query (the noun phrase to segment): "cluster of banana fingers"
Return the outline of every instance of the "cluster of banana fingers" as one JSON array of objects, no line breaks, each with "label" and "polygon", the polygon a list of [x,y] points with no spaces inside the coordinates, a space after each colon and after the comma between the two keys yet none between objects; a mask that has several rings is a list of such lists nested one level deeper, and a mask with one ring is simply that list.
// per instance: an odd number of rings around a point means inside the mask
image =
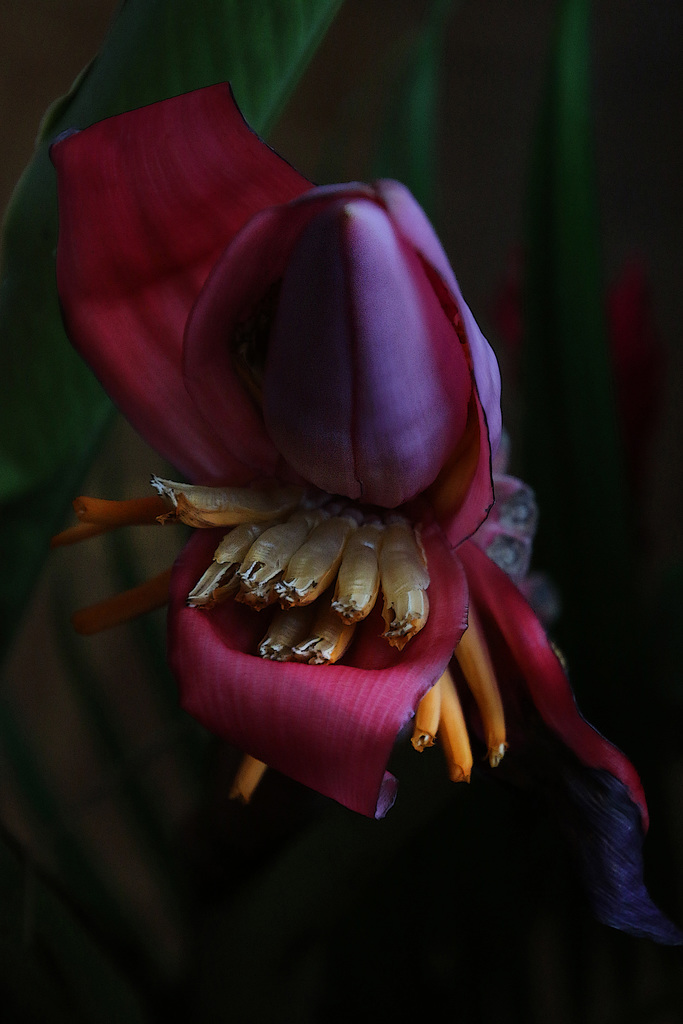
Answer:
[{"label": "cluster of banana fingers", "polygon": [[326,664],[338,661],[347,649],[357,625],[371,613],[381,589],[383,597],[384,638],[400,650],[426,625],[429,608],[427,593],[429,577],[418,528],[401,515],[362,509],[339,498],[294,487],[268,489],[196,487],[154,477],[152,482],[158,492],[172,503],[172,509],[164,518],[178,519],[196,527],[231,526],[215,550],[212,562],[188,596],[188,605],[206,609],[231,598],[258,610],[279,604],[258,649],[260,656],[274,660]]}]

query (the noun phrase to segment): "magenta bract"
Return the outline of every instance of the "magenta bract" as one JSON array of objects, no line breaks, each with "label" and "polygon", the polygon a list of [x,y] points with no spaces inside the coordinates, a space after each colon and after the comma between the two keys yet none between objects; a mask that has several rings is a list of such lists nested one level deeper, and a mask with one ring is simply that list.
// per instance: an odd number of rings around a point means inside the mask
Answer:
[{"label": "magenta bract", "polygon": [[[677,934],[652,906],[642,883],[641,842],[647,819],[642,789],[632,765],[579,716],[562,666],[538,621],[512,581],[493,562],[492,547],[519,541],[522,559],[512,577],[524,577],[534,523],[519,521],[528,491],[506,477],[500,507],[473,543],[493,503],[492,462],[501,437],[500,382],[496,360],[465,303],[445,254],[422,210],[404,186],[392,181],[315,188],[251,132],[223,84],[114,117],[56,142],[51,151],[58,174],[60,214],[57,278],[68,334],[111,396],[144,437],[189,479],[202,484],[241,485],[268,479],[309,485],[388,515],[396,507],[422,538],[431,582],[429,619],[404,652],[383,642],[377,609],[359,624],[352,643],[339,663],[325,666],[267,661],[253,653],[268,614],[230,602],[208,611],[187,607],[186,597],[211,560],[216,534],[201,530],[188,544],[172,572],[168,646],[185,708],[211,729],[260,759],[366,815],[384,814],[395,796],[395,781],[385,771],[392,744],[428,689],[443,675],[467,626],[468,607],[476,609],[493,662],[518,763],[589,823],[593,890],[600,917],[629,931],[675,942]],[[470,708],[468,724],[475,736],[483,731],[478,711]]]},{"label": "magenta bract", "polygon": [[396,781],[385,769],[398,733],[412,717],[417,702],[442,673],[466,625],[467,588],[463,571],[436,524],[423,533],[432,576],[433,612],[424,630],[402,653],[391,647],[381,638],[381,616],[376,608],[356,639],[348,657],[337,665],[326,667],[295,663],[275,663],[253,656],[264,627],[263,616],[231,601],[206,615],[186,606],[186,596],[196,580],[198,566],[205,567],[219,538],[214,531],[197,531],[177,562],[169,620],[169,660],[180,682],[183,706],[211,730],[297,780],[365,815],[381,817],[391,806],[396,794]]}]

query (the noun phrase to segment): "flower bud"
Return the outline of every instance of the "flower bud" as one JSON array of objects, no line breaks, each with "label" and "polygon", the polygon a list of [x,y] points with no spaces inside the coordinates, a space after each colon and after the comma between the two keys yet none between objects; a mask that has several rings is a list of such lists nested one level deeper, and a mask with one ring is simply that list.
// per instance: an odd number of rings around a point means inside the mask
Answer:
[{"label": "flower bud", "polygon": [[396,507],[428,488],[463,435],[473,383],[463,346],[432,287],[418,253],[398,234],[385,210],[371,199],[338,199],[310,220],[292,250],[285,270],[274,325],[270,335],[263,388],[263,410],[266,428],[279,452],[301,476],[326,491],[386,507]]}]

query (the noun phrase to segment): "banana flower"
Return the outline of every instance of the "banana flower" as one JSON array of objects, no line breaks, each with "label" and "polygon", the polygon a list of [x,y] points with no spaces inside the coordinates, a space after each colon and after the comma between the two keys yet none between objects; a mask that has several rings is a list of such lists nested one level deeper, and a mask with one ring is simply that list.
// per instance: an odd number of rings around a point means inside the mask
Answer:
[{"label": "banana flower", "polygon": [[552,793],[578,827],[580,854],[597,913],[610,925],[672,943],[680,936],[651,903],[642,882],[641,848],[648,815],[638,775],[625,757],[580,717],[562,663],[516,584],[525,574],[536,515],[528,488],[502,477],[495,507],[491,463],[501,441],[500,383],[496,359],[474,320],[434,231],[407,189],[393,180],[314,187],[248,129],[226,85],[217,85],[117,116],[59,138],[51,149],[59,186],[58,286],[68,335],[120,409],[148,442],[177,468],[182,483],[153,477],[156,497],[118,504],[78,499],[79,524],[59,538],[67,542],[127,523],[180,520],[197,528],[170,573],[117,601],[79,614],[84,633],[168,599],[168,652],[186,710],[247,754],[237,789],[247,799],[266,764],[367,816],[383,816],[395,799],[397,783],[385,768],[397,737],[414,718],[413,744],[418,751],[439,743],[452,779],[469,781],[476,755],[486,772],[508,761],[523,779]]}]

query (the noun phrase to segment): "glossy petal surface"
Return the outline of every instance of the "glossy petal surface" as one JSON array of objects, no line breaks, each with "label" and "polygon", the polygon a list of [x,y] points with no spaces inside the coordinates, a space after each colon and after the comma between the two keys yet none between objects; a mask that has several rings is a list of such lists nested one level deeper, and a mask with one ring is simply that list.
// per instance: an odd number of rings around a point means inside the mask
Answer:
[{"label": "glossy petal surface", "polygon": [[252,215],[267,206],[285,202],[309,188],[309,183],[266,146],[245,124],[225,84],[187,94],[103,121],[54,144],[51,155],[58,171],[60,223],[57,269],[59,290],[69,335],[117,405],[146,439],[188,477],[239,482],[251,474],[198,412],[184,387],[181,370],[182,338],[188,314],[209,272],[227,243]]},{"label": "glossy petal surface", "polygon": [[397,734],[413,714],[419,699],[442,673],[465,626],[467,591],[464,575],[437,526],[432,526],[422,535],[430,566],[432,611],[425,629],[400,654],[380,637],[383,625],[378,608],[359,628],[345,662],[330,666],[277,663],[258,658],[252,654],[265,631],[268,617],[231,601],[207,614],[185,606],[185,597],[209,562],[218,537],[216,531],[199,531],[190,541],[174,568],[169,625],[170,662],[180,684],[184,708],[212,730],[247,752],[305,784],[368,816],[382,816],[393,802],[397,782],[384,770]]}]

